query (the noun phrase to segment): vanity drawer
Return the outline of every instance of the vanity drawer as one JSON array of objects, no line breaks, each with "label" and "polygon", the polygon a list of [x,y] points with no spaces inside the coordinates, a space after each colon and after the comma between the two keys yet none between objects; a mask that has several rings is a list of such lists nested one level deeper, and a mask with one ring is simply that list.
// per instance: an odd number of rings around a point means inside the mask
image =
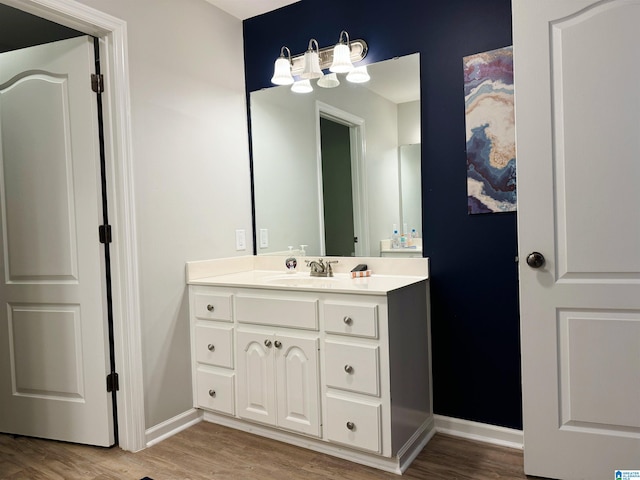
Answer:
[{"label": "vanity drawer", "polygon": [[230,328],[226,328],[207,325],[199,325],[195,327],[195,339],[196,361],[200,363],[229,368],[233,368],[233,330]]},{"label": "vanity drawer", "polygon": [[313,298],[307,299],[296,299],[250,296],[236,296],[236,317],[238,322],[256,324],[278,326],[312,330],[318,330],[318,300]]},{"label": "vanity drawer", "polygon": [[325,341],[325,365],[326,385],[330,387],[361,393],[378,396],[380,392],[379,379],[379,347],[375,345],[359,345],[330,341]]},{"label": "vanity drawer", "polygon": [[235,377],[234,373],[225,374],[208,372],[198,369],[197,374],[197,401],[198,407],[223,413],[234,415],[235,411],[234,385]]},{"label": "vanity drawer", "polygon": [[231,322],[232,320],[232,294],[196,293],[194,295],[195,318],[207,320],[217,320]]},{"label": "vanity drawer", "polygon": [[374,304],[359,304],[337,303],[328,301],[324,303],[324,314],[325,330],[330,333],[371,338],[378,338],[378,305]]},{"label": "vanity drawer", "polygon": [[365,402],[357,400],[348,400],[332,396],[328,394],[326,398],[327,404],[326,434],[329,441],[338,443],[375,453],[381,453],[381,403]]}]

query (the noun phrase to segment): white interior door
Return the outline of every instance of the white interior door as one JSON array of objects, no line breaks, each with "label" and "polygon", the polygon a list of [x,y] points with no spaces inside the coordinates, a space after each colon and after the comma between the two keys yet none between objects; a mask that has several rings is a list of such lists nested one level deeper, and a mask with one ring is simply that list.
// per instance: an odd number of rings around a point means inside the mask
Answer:
[{"label": "white interior door", "polygon": [[[518,232],[519,236],[525,472],[530,475],[567,479],[613,479],[615,470],[640,470],[640,69],[640,0],[513,0],[513,10],[518,186]],[[536,269],[524,260],[534,250],[544,255],[546,262]]]},{"label": "white interior door", "polygon": [[90,75],[93,71],[93,42],[88,36],[0,54],[0,201],[1,205],[0,360],[0,431],[24,435],[106,446],[114,444],[111,397],[106,390],[106,376],[109,372],[103,251],[98,241],[98,225],[102,224],[96,98],[90,87]]}]

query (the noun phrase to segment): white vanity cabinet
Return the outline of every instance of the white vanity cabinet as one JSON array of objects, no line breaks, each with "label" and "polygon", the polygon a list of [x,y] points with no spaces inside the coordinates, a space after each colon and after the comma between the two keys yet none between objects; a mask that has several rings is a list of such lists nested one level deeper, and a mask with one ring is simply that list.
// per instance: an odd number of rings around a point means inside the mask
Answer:
[{"label": "white vanity cabinet", "polygon": [[257,280],[245,286],[222,277],[209,277],[207,281],[189,282],[191,318],[194,406],[204,411],[204,419],[401,474],[434,433],[431,390],[428,291],[428,279],[416,279],[402,283],[400,287],[374,290],[367,281],[351,282],[348,288],[332,291],[328,288],[259,287]]}]

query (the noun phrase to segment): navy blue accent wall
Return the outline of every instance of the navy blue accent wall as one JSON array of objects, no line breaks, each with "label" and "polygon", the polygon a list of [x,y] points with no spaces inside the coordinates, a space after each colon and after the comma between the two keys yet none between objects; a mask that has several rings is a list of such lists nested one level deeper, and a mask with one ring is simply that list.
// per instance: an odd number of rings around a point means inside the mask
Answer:
[{"label": "navy blue accent wall", "polygon": [[518,298],[516,213],[468,215],[467,210],[464,102],[462,57],[511,45],[511,0],[505,0],[403,0],[395,2],[371,2],[363,0],[303,0],[296,4],[244,21],[245,61],[247,92],[270,86],[273,65],[282,45],[287,45],[294,54],[305,52],[309,38],[316,38],[321,47],[336,44],[340,30],[346,29],[352,38],[364,38],[369,46],[368,63],[417,52],[421,53],[422,121],[422,159],[424,251],[431,261],[431,277],[434,407],[437,414],[518,429],[522,429]]}]

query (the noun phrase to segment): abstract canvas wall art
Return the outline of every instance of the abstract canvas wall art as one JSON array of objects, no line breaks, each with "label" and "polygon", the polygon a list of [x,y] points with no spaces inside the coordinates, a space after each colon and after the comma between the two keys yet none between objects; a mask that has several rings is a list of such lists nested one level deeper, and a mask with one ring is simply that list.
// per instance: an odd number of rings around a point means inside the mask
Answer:
[{"label": "abstract canvas wall art", "polygon": [[463,57],[466,134],[468,213],[473,214],[516,211],[516,180],[515,133],[512,46]]}]

